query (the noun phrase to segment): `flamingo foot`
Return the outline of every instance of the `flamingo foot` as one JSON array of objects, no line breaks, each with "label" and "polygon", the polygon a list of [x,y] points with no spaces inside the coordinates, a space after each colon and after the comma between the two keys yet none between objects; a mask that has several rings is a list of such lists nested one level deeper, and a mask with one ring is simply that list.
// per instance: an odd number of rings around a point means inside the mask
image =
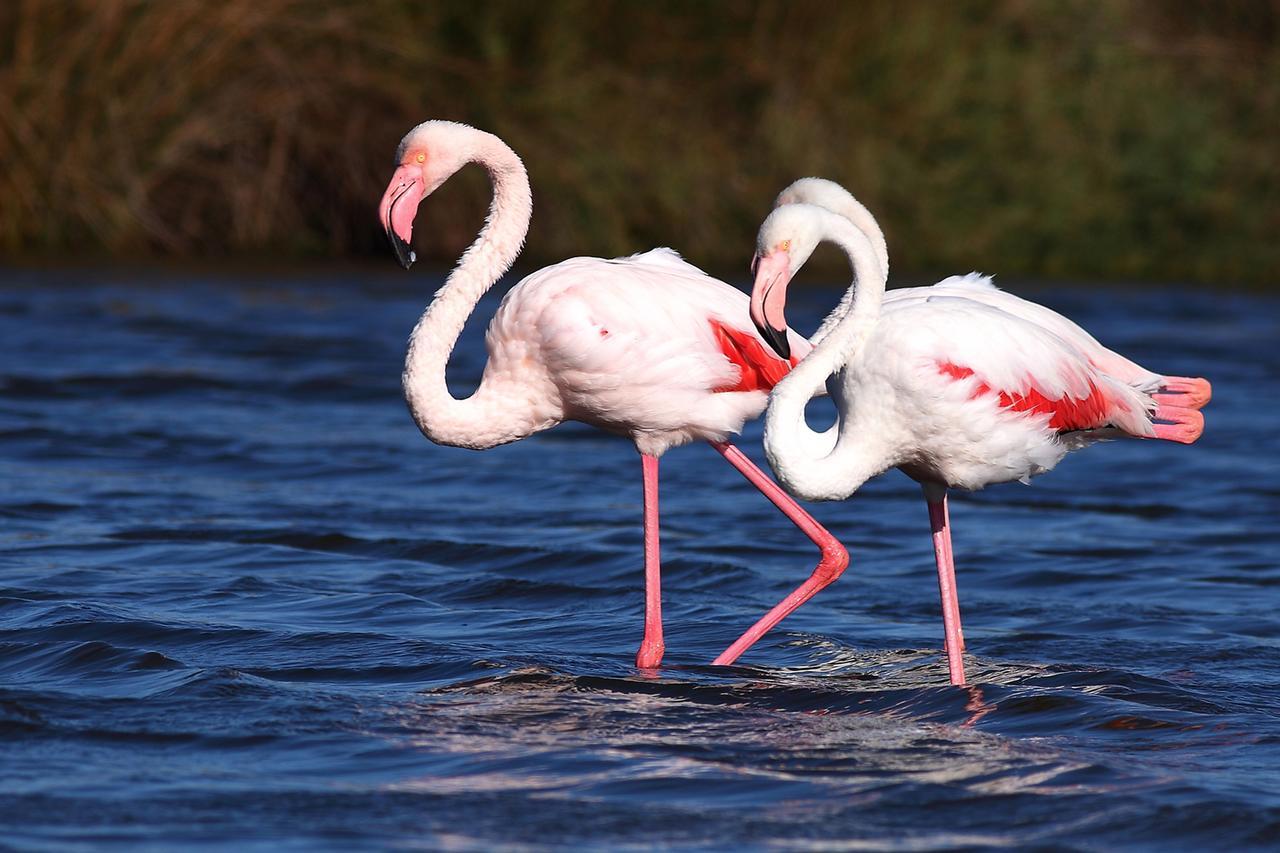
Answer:
[{"label": "flamingo foot", "polygon": [[1153,423],[1155,438],[1187,444],[1193,443],[1202,435],[1204,428],[1204,416],[1195,409],[1162,404],[1158,405],[1153,417],[1160,421],[1165,421],[1169,423]]},{"label": "flamingo foot", "polygon": [[1181,377],[1167,376],[1159,391],[1152,396],[1158,403],[1167,404],[1178,408],[1201,409],[1212,399],[1212,387],[1206,379],[1195,377]]}]

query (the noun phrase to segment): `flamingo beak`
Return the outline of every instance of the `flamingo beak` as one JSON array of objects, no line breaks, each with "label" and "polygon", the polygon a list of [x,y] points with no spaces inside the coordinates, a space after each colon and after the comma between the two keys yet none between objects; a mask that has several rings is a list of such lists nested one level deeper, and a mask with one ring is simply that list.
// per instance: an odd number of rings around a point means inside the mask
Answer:
[{"label": "flamingo beak", "polygon": [[755,269],[755,276],[750,305],[750,315],[755,326],[767,343],[784,359],[790,360],[791,353],[784,311],[787,287],[791,276],[789,255],[782,251],[776,251],[758,259]]},{"label": "flamingo beak", "polygon": [[405,269],[409,269],[417,256],[410,246],[413,223],[419,203],[426,194],[421,166],[405,164],[396,169],[379,205],[379,218],[387,234],[398,261]]}]

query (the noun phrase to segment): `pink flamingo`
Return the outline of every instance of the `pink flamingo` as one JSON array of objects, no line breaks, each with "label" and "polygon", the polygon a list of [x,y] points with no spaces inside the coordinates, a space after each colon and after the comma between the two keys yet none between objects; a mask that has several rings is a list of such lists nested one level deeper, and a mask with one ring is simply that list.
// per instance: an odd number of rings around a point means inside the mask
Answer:
[{"label": "pink flamingo", "polygon": [[[757,266],[750,311],[757,328],[783,358],[791,355],[783,316],[788,283],[821,241],[832,241],[849,255],[855,282],[813,338],[813,349],[774,389],[765,423],[765,452],[778,479],[791,494],[810,500],[844,500],[872,477],[894,466],[922,484],[928,506],[942,604],[946,652],[951,683],[964,684],[963,648],[947,503],[947,489],[977,490],[989,484],[1028,479],[1053,468],[1067,452],[1106,438],[1137,437],[1192,443],[1202,434],[1204,420],[1198,410],[1211,399],[1206,379],[1158,375],[1107,349],[1070,320],[1050,310],[997,290],[985,275],[952,277],[932,286],[885,292],[886,274],[870,240],[846,218],[820,205],[797,203],[778,206],[762,224],[757,241]],[[804,422],[804,403],[825,388],[840,412],[836,425],[820,434]]]},{"label": "pink flamingo", "polygon": [[[494,193],[487,223],[421,317],[410,338],[402,382],[410,410],[422,433],[435,443],[478,450],[511,442],[571,419],[631,438],[642,457],[646,591],[644,635],[636,659],[638,667],[656,667],[663,655],[658,524],[658,460],[666,450],[696,440],[706,440],[819,547],[821,557],[812,575],[783,602],[787,613],[834,581],[849,564],[845,548],[727,439],[764,410],[770,388],[791,369],[793,360],[774,357],[751,325],[748,295],[703,273],[666,248],[618,259],[574,258],[533,273],[509,291],[489,325],[486,340],[489,357],[479,387],[468,399],[453,399],[445,384],[445,366],[465,323],[483,294],[506,272],[520,252],[532,215],[528,175],[516,154],[496,136],[455,122],[427,121],[409,132],[398,147],[396,168],[378,211],[400,263],[408,268],[416,258],[409,245],[418,203],[467,163],[479,163],[490,173]],[[799,334],[784,331],[790,350],[803,355],[810,347]]]}]

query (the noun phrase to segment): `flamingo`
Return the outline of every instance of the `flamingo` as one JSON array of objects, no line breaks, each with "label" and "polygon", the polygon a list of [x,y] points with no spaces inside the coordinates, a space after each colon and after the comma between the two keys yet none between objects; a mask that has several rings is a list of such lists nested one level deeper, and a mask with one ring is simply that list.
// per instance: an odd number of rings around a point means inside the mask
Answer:
[{"label": "flamingo", "polygon": [[[1051,310],[1000,291],[984,275],[953,276],[932,286],[885,292],[886,274],[872,239],[849,219],[825,206],[801,202],[792,191],[763,222],[758,237],[750,316],[780,357],[791,355],[783,317],[788,283],[821,241],[830,241],[847,253],[855,281],[812,339],[813,349],[774,388],[765,422],[764,451],[779,482],[794,496],[812,500],[845,500],[869,479],[894,466],[921,484],[927,504],[942,603],[946,655],[951,684],[964,685],[963,642],[946,496],[950,489],[977,490],[990,484],[1029,479],[1053,468],[1069,452],[1107,438],[1134,437],[1193,443],[1203,432],[1201,409],[1211,398],[1210,384],[1202,378],[1163,376],[1105,348],[1075,323]],[[804,416],[805,403],[826,388],[840,412],[836,425],[821,434],[807,427]],[[838,210],[842,203],[829,186],[808,187],[808,196]]]},{"label": "flamingo", "polygon": [[764,410],[770,389],[810,347],[800,335],[784,330],[793,358],[774,357],[751,324],[747,294],[709,276],[665,247],[618,259],[573,258],[530,274],[507,293],[486,331],[488,358],[478,389],[464,400],[451,397],[445,382],[446,365],[466,321],[485,292],[508,270],[520,251],[530,223],[532,196],[527,174],[517,154],[496,136],[457,122],[428,121],[412,129],[399,144],[394,174],[382,198],[378,214],[400,263],[408,270],[416,258],[409,244],[418,204],[468,162],[487,169],[494,191],[487,221],[416,324],[409,341],[402,386],[413,418],[425,437],[438,444],[480,450],[512,442],[572,419],[630,438],[641,455],[644,505],[645,626],[636,661],[638,668],[657,667],[665,650],[661,615],[658,486],[658,460],[667,450],[696,440],[705,440],[820,548],[820,560],[811,575],[779,607],[789,612],[835,580],[849,564],[845,548],[727,439]]}]

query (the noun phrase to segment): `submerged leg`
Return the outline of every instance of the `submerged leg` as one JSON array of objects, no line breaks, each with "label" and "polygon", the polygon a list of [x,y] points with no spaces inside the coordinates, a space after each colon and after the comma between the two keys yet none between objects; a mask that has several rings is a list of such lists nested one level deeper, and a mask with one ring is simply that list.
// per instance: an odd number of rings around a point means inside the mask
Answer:
[{"label": "submerged leg", "polygon": [[843,545],[823,527],[737,448],[727,443],[713,443],[713,447],[751,483],[773,503],[807,536],[821,549],[821,559],[809,578],[780,602],[713,661],[716,666],[730,664],[784,618],[840,576],[848,565],[849,557]]},{"label": "submerged leg", "polygon": [[950,679],[952,685],[963,685],[965,681],[963,658],[964,643],[962,635],[954,566],[951,550],[948,507],[945,488],[925,486],[925,490],[933,540],[943,615],[945,643]]},{"label": "submerged leg", "polygon": [[645,621],[644,636],[636,657],[636,666],[643,668],[652,668],[658,666],[663,656],[665,648],[663,634],[661,610],[658,490],[658,457],[642,454],[644,510],[645,582]]}]

